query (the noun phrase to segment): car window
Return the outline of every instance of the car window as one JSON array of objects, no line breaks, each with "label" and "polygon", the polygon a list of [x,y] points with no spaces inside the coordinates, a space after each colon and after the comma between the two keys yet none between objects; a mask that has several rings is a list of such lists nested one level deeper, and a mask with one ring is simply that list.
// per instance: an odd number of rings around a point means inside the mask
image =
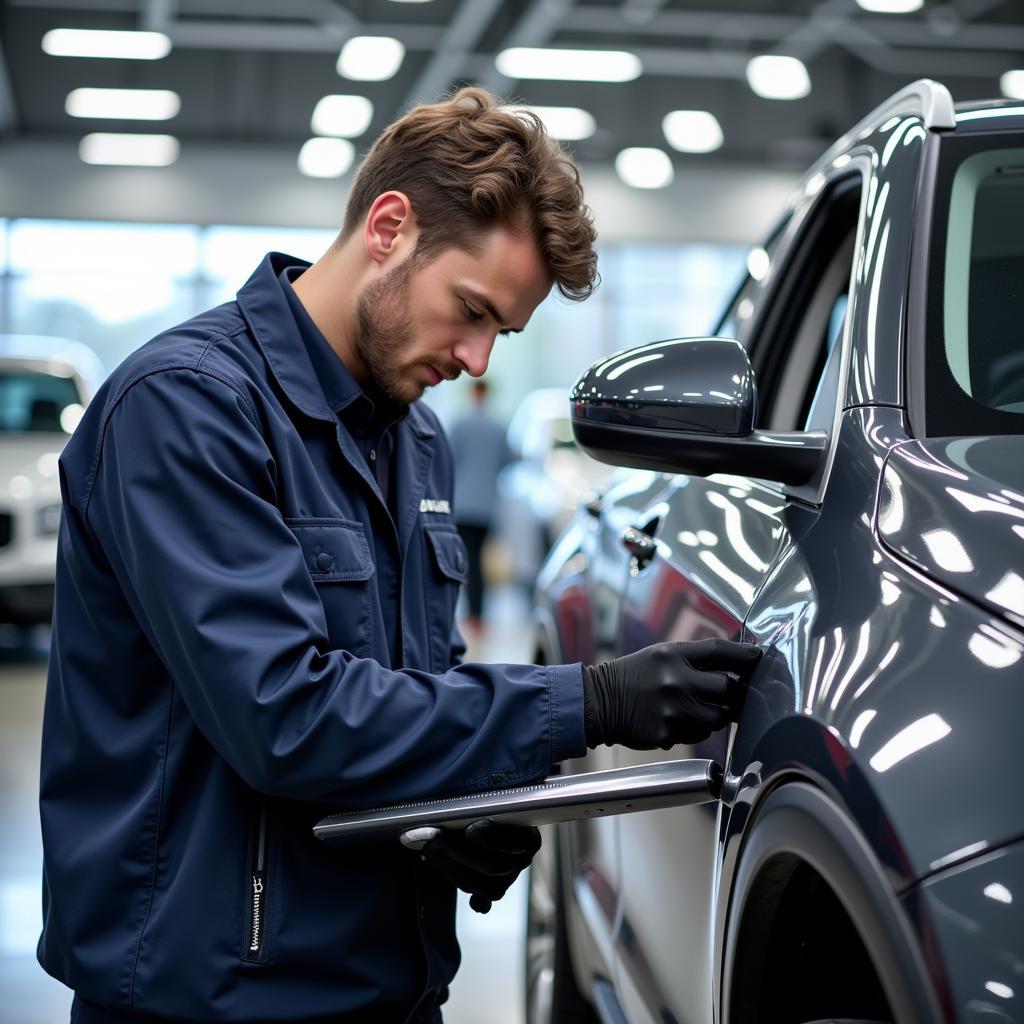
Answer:
[{"label": "car window", "polygon": [[860,206],[862,178],[858,171],[827,184],[801,222],[799,235],[785,254],[772,290],[770,305],[750,342],[751,356],[758,380],[759,409],[757,425],[773,430],[799,430],[809,425],[830,427],[839,385],[838,363],[841,357],[840,339],[846,315]]},{"label": "car window", "polygon": [[1024,148],[980,152],[964,160],[955,173],[950,201],[944,287],[945,351],[949,366],[962,390],[976,401],[1002,411],[1024,413],[1024,347],[1020,325],[1024,316],[1024,238],[1017,232],[1020,208],[1024,205]]},{"label": "car window", "polygon": [[1024,137],[1018,132],[1001,136],[991,133],[941,140],[932,219],[934,242],[931,246],[927,298],[927,325],[924,342],[925,372],[925,430],[931,436],[1024,433],[1024,267]]},{"label": "car window", "polygon": [[716,336],[736,339],[746,345],[759,303],[764,292],[764,284],[770,273],[779,245],[785,234],[790,218],[788,214],[774,228],[765,242],[750,249],[746,257],[747,274],[714,330]]},{"label": "car window", "polygon": [[73,379],[25,370],[0,371],[0,433],[50,432],[55,433],[70,433],[81,409],[79,394]]}]

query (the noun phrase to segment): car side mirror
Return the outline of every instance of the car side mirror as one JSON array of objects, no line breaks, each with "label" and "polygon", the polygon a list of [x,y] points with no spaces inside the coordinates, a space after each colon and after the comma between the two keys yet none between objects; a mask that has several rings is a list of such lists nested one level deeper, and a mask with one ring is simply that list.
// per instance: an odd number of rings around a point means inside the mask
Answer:
[{"label": "car side mirror", "polygon": [[817,471],[826,451],[827,436],[824,431],[774,433],[754,429],[757,399],[755,376],[744,348],[733,339],[701,337],[661,341],[617,353],[594,364],[575,384],[570,395],[573,430],[580,447],[598,461],[614,465],[704,476],[719,473],[751,476],[792,485],[805,484]]}]

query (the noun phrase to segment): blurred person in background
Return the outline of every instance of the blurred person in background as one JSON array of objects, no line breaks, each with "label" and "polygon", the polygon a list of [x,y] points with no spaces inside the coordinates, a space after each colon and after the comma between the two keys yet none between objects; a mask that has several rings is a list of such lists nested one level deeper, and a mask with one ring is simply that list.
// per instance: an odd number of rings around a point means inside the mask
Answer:
[{"label": "blurred person in background", "polygon": [[420,398],[427,388],[461,375],[483,376],[497,335],[522,330],[552,286],[576,301],[592,293],[596,276],[595,234],[576,167],[535,116],[511,112],[482,89],[466,87],[442,103],[417,106],[383,132],[356,173],[339,238],[315,264],[270,252],[233,300],[170,329],[129,356],[96,394],[60,459],[62,499],[54,618],[43,727],[40,802],[44,860],[41,964],[74,991],[72,1024],[285,1024],[438,1024],[460,956],[455,930],[456,886],[481,913],[503,895],[540,846],[539,830],[481,820],[462,832],[443,832],[417,852],[393,841],[334,848],[315,839],[311,828],[324,814],[537,781],[557,763],[604,742],[651,748],[698,742],[737,716],[743,678],[761,655],[755,646],[718,641],[660,645],[599,665],[466,664],[453,615],[467,557],[451,517],[453,462],[437,418]]},{"label": "blurred person in background", "polygon": [[467,587],[468,617],[463,624],[469,631],[480,633],[482,629],[485,588],[483,550],[494,520],[496,499],[496,481],[501,469],[511,461],[512,456],[507,442],[506,427],[493,416],[488,407],[488,383],[483,379],[474,381],[472,388],[473,409],[453,425],[450,436],[455,471],[454,512],[458,531],[466,545],[469,565]]}]

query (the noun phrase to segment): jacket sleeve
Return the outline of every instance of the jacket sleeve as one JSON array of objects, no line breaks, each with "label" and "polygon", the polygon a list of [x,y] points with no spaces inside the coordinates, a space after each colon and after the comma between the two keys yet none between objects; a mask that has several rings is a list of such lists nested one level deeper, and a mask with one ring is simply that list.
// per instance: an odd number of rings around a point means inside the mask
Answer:
[{"label": "jacket sleeve", "polygon": [[442,674],[391,669],[330,646],[323,608],[299,546],[276,504],[278,467],[261,433],[254,406],[229,383],[203,371],[170,368],[134,382],[117,401],[104,426],[92,482],[80,509],[144,630],[198,726],[212,745],[252,787],[267,794],[359,806],[534,780],[559,760],[584,754],[581,667],[462,664]]}]

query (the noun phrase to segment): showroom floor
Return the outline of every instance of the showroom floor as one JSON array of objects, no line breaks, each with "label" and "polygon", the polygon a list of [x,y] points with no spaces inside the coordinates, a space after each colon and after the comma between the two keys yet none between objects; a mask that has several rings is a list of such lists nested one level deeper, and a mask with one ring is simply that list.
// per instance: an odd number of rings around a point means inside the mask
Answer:
[{"label": "showroom floor", "polygon": [[[46,671],[46,634],[42,630],[27,647],[0,632],[0,1024],[58,1024],[66,1020],[71,993],[41,970],[33,956],[40,926],[40,874],[41,854],[37,810],[39,739]],[[522,1019],[522,934],[525,916],[525,890],[522,878],[486,917],[473,913],[460,893],[459,932],[464,961],[445,1012],[445,1024],[474,1024],[485,1019],[491,1024],[518,1024]],[[486,635],[472,644],[469,656],[475,660],[519,661],[528,657],[527,609],[523,597],[511,591],[500,591],[489,604],[490,626]]]}]

